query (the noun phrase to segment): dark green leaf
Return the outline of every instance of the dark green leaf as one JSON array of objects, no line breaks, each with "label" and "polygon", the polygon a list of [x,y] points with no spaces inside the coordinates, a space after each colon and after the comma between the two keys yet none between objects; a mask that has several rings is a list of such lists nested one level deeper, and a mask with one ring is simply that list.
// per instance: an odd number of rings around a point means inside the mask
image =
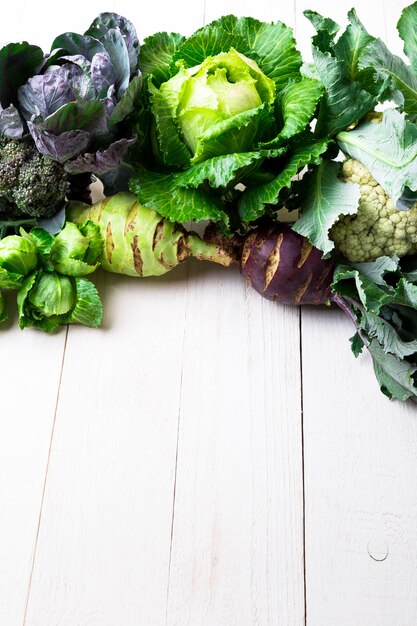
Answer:
[{"label": "dark green leaf", "polygon": [[417,2],[414,3],[404,9],[397,26],[400,35],[404,42],[404,52],[410,60],[414,70],[414,72],[417,72]]},{"label": "dark green leaf", "polygon": [[295,83],[289,83],[283,90],[279,99],[279,104],[283,121],[283,126],[278,135],[270,141],[260,144],[264,148],[271,148],[279,146],[285,141],[303,131],[312,120],[323,91],[322,85],[316,80],[308,78],[304,78],[300,81]]},{"label": "dark green leaf", "polygon": [[313,45],[323,52],[332,50],[334,38],[340,28],[338,24],[330,18],[324,17],[315,11],[307,10],[302,13],[311,22],[317,33],[312,40]]},{"label": "dark green leaf", "polygon": [[222,17],[197,31],[181,45],[173,56],[171,71],[175,69],[175,62],[180,59],[184,60],[187,67],[192,67],[203,62],[206,57],[215,55],[221,52],[227,52],[232,48],[258,62],[263,72],[275,82],[278,91],[283,88],[290,79],[299,77],[299,70],[301,66],[301,56],[296,49],[292,30],[280,22],[272,24],[261,22],[252,18],[238,18],[232,15]]},{"label": "dark green leaf", "polygon": [[320,136],[331,135],[346,128],[372,110],[377,100],[369,91],[365,90],[359,82],[350,80],[347,76],[347,69],[344,61],[338,60],[329,52],[322,52],[314,46],[313,55],[319,79],[325,87],[325,93],[320,108],[316,129],[316,133]]},{"label": "dark green leaf", "polygon": [[106,53],[106,50],[104,46],[97,38],[85,35],[81,35],[74,33],[68,32],[60,35],[54,40],[51,47],[51,51],[60,50],[60,57],[64,53],[71,55],[81,55],[90,61],[91,61],[96,53]]},{"label": "dark green leaf", "polygon": [[341,215],[349,215],[358,212],[360,194],[359,185],[343,183],[338,177],[340,163],[325,160],[311,172],[306,175],[307,180],[303,179],[301,184],[305,186],[305,197],[301,206],[301,215],[293,227],[296,232],[308,238],[313,245],[319,249],[326,255],[334,248],[334,242],[329,239],[329,230]]},{"label": "dark green leaf", "polygon": [[117,124],[126,118],[138,105],[138,100],[142,84],[142,76],[137,76],[133,78],[121,99],[117,104],[109,120],[109,127]]},{"label": "dark green leaf", "polygon": [[0,85],[0,103],[3,108],[7,108],[11,103],[18,107],[17,94],[18,88],[26,82],[28,78],[36,74],[43,60],[43,51],[37,46],[30,45],[26,42],[20,43],[11,43],[0,49],[0,74],[1,78]]},{"label": "dark green leaf", "polygon": [[368,44],[376,39],[368,33],[358,18],[354,8],[348,14],[349,24],[334,46],[334,53],[337,59],[344,61],[347,69],[347,75],[350,80],[354,80],[358,77],[359,71],[359,59],[365,48]]},{"label": "dark green leaf", "polygon": [[103,307],[100,297],[94,284],[86,278],[75,278],[76,292],[76,301],[75,306],[71,313],[66,317],[66,322],[70,324],[76,323],[95,328],[99,327],[102,321],[103,313]]},{"label": "dark green leaf", "polygon": [[211,187],[217,188],[225,187],[231,183],[236,184],[241,180],[242,176],[248,174],[248,169],[252,170],[259,166],[265,158],[274,158],[284,153],[286,148],[281,148],[272,150],[260,150],[256,152],[237,153],[210,158],[196,165],[190,167],[184,172],[176,175],[176,182],[181,187],[196,188],[207,181]]},{"label": "dark green leaf", "polygon": [[143,74],[151,74],[153,79],[153,83],[158,87],[170,78],[170,73],[169,69],[172,57],[181,44],[185,42],[185,37],[177,33],[173,33],[159,32],[145,39],[141,49],[141,53],[139,59],[139,67]]},{"label": "dark green leaf", "polygon": [[354,336],[350,338],[351,346],[352,351],[355,357],[358,357],[362,352],[364,345],[364,344],[358,332],[354,334]]},{"label": "dark green leaf", "polygon": [[[337,139],[340,147],[344,152],[364,165],[373,177],[400,208],[405,208],[404,194],[408,194],[409,190],[417,191],[417,169],[416,165],[417,151],[417,126],[406,119],[405,115],[392,108],[384,112],[382,123],[370,122],[363,123],[352,131],[338,133]],[[413,204],[413,196],[410,196],[409,206]]]},{"label": "dark green leaf", "polygon": [[415,382],[415,376],[417,369],[416,365],[390,354],[385,354],[377,340],[373,340],[370,345],[369,349],[374,361],[374,370],[382,392],[390,398],[404,401],[417,395],[417,388]]},{"label": "dark green leaf", "polygon": [[332,290],[342,296],[356,300],[363,306],[366,312],[372,312],[378,314],[383,306],[392,302],[393,292],[391,293],[374,282],[369,278],[351,266],[345,265],[338,265],[335,269],[333,279]]},{"label": "dark green leaf", "polygon": [[174,222],[186,222],[190,220],[200,221],[204,220],[221,221],[226,218],[222,202],[213,194],[208,193],[201,189],[190,189],[177,186],[177,174],[162,174],[146,171],[140,171],[131,178],[129,185],[131,191],[137,194],[140,202],[144,205],[155,210],[163,216]]},{"label": "dark green leaf", "polygon": [[417,114],[417,75],[401,58],[392,54],[384,43],[379,39],[372,42],[365,48],[360,57],[359,64],[360,69],[366,70],[371,68],[375,73],[375,80],[380,82],[380,87],[381,91],[385,91],[388,85],[390,88],[390,98],[394,100],[405,112],[411,115]]},{"label": "dark green leaf", "polygon": [[296,146],[284,164],[281,171],[272,181],[256,186],[248,188],[243,192],[238,205],[240,217],[245,224],[256,220],[264,214],[266,204],[274,205],[278,203],[280,190],[291,187],[293,179],[302,168],[309,164],[319,164],[321,161],[321,156],[326,150],[329,142],[325,139],[313,143],[310,139],[305,141],[303,145]]},{"label": "dark green leaf", "polygon": [[391,354],[400,358],[413,355],[417,353],[417,339],[410,341],[404,341],[389,322],[382,318],[372,313],[368,313],[363,316],[362,326],[370,340],[377,339],[386,354]]}]

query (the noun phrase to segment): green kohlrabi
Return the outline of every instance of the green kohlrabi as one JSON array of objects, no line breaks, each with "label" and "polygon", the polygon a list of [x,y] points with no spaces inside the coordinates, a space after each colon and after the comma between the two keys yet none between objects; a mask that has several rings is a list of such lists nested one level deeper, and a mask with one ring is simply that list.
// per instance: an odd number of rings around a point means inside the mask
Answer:
[{"label": "green kohlrabi", "polygon": [[139,117],[139,128],[145,137],[137,150],[133,149],[132,163],[136,171],[129,185],[142,204],[156,210],[171,221],[208,220],[219,222],[227,229],[241,228],[260,217],[268,210],[266,205],[278,205],[280,192],[289,187],[292,179],[306,164],[319,162],[328,145],[325,138],[315,139],[309,128],[323,91],[320,82],[301,73],[302,59],[296,48],[292,31],[282,23],[264,23],[251,18],[225,16],[199,30],[187,39],[177,34],[158,33],[147,39],[142,47],[139,66],[144,76],[144,109]]}]

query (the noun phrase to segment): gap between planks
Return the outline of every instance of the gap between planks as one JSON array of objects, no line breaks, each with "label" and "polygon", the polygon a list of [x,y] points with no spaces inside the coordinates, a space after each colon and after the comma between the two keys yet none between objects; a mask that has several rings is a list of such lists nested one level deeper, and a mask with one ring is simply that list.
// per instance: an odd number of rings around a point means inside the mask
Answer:
[{"label": "gap between planks", "polygon": [[[169,557],[167,583],[166,604],[165,621],[168,625],[168,619],[169,599],[171,575],[172,547],[174,535],[175,513],[177,478],[179,451],[180,429],[183,383],[184,359],[186,332],[187,310],[190,270],[190,266],[188,265],[185,279],[186,285],[185,284],[186,294],[184,312],[184,322],[182,348],[182,360],[180,380],[179,401],[178,405],[176,449],[174,471],[172,504],[171,527],[170,536]],[[204,3],[204,10],[205,8],[205,1]]]},{"label": "gap between planks", "polygon": [[302,467],[301,471],[302,489],[302,534],[303,574],[304,608],[304,625],[307,626],[307,582],[306,559],[306,508],[305,485],[304,432],[304,412],[303,389],[303,350],[302,339],[303,335],[302,314],[302,306],[299,306],[299,349],[300,377],[300,395],[301,445],[301,461]]},{"label": "gap between planks", "polygon": [[51,433],[44,479],[42,491],[41,500],[34,544],[33,555],[30,571],[23,618],[23,626],[25,626],[26,622],[31,590],[33,575],[35,564],[43,510],[46,488],[51,456],[53,442],[60,394],[68,338],[69,328],[67,324],[65,331],[65,336],[60,371],[58,386],[56,397]]}]

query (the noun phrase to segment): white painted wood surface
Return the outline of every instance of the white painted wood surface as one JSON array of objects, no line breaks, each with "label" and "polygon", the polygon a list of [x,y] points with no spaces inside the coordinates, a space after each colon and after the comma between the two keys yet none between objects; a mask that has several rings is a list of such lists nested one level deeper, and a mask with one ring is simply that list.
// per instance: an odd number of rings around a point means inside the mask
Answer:
[{"label": "white painted wood surface", "polygon": [[[105,325],[99,332],[76,327],[52,337],[10,328],[0,332],[2,351],[0,374],[4,391],[0,420],[2,436],[0,447],[0,626],[211,626],[415,626],[417,611],[417,424],[416,408],[388,402],[378,391],[367,356],[355,361],[349,349],[350,324],[337,312],[275,306],[244,287],[237,272],[191,263],[161,279],[137,281],[102,274],[98,279],[105,306]],[[0,40],[28,39],[45,47],[60,30],[83,30],[100,10],[115,10],[132,19],[142,38],[158,29],[188,33],[224,13],[250,14],[261,19],[280,19],[295,27],[300,48],[307,59],[311,28],[301,13],[307,6],[344,22],[352,1],[296,0],[276,6],[267,1],[199,0],[192,3],[160,1],[143,5],[126,1],[106,3],[73,1],[70,5],[34,4],[27,1],[4,6]],[[377,7],[359,0],[356,9],[371,32],[384,37],[398,54],[401,50],[394,26],[405,2],[386,0]]]}]

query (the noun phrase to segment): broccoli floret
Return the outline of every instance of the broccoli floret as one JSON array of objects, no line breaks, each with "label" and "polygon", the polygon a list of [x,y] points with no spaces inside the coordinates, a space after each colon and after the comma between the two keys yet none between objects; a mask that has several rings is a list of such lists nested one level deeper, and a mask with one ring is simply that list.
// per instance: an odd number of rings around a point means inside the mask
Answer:
[{"label": "broccoli floret", "polygon": [[330,231],[330,238],[335,242],[336,246],[348,260],[354,263],[372,261],[381,256],[403,256],[417,253],[417,203],[408,211],[398,211],[393,201],[362,164],[353,159],[348,159],[342,166],[342,180],[359,184],[360,188],[360,195],[358,211],[355,215],[342,216]]},{"label": "broccoli floret", "polygon": [[19,141],[2,137],[0,141],[0,212],[4,213],[11,217],[48,217],[54,214],[60,207],[65,199],[68,187],[67,176],[63,166],[57,162],[39,153],[33,143],[25,141]]}]

